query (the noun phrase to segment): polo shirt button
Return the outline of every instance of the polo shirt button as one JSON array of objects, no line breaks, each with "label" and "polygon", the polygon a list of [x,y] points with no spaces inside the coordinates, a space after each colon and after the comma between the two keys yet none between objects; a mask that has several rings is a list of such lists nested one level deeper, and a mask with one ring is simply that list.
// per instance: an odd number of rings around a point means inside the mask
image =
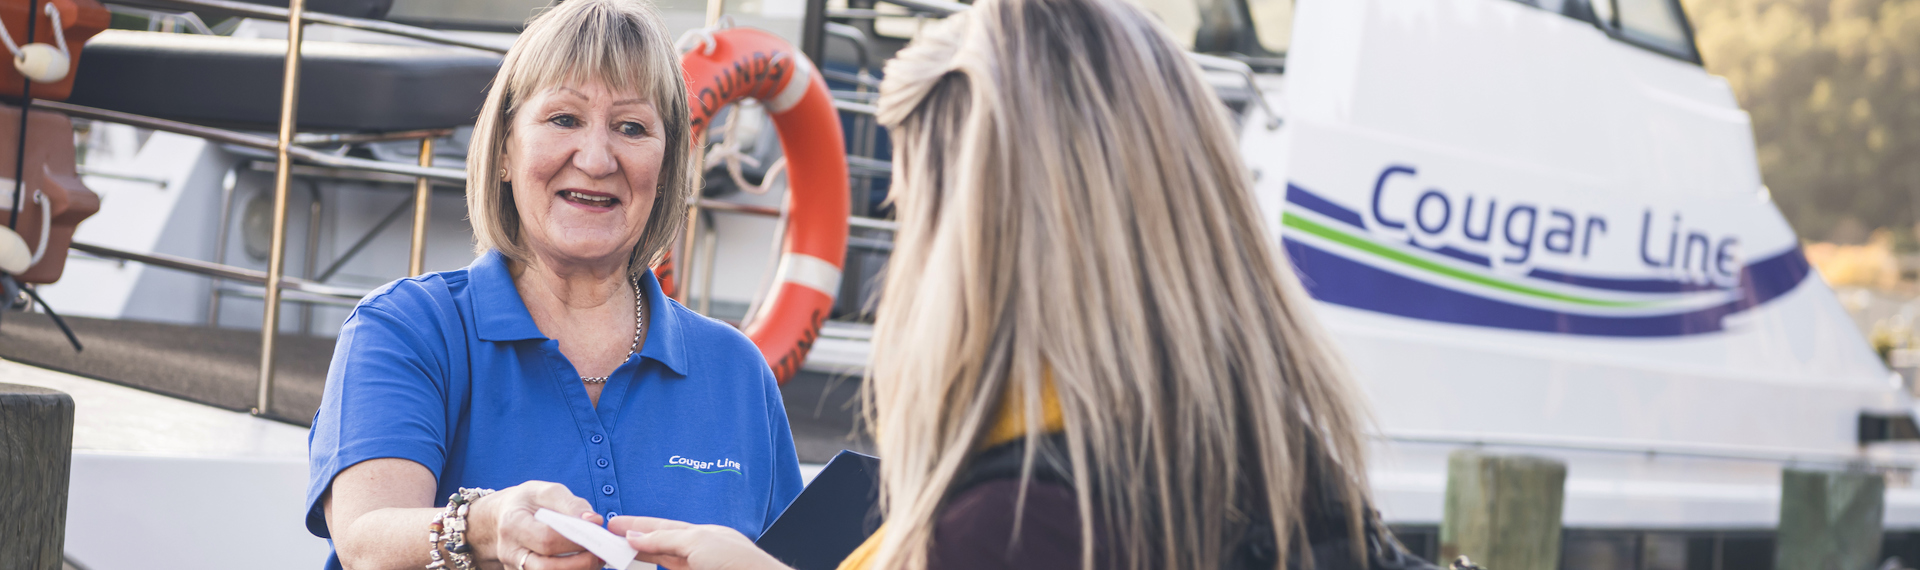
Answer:
[{"label": "polo shirt button", "polygon": [[612,485],[606,485],[602,487],[603,494],[610,495],[614,494],[615,490]]},{"label": "polo shirt button", "polygon": [[604,439],[602,435],[598,434],[595,434],[590,437],[591,442],[597,444],[603,442]]},{"label": "polo shirt button", "polygon": [[610,511],[606,513],[606,518],[610,520],[611,519],[617,516],[617,513],[613,511]]},{"label": "polo shirt button", "polygon": [[599,458],[596,463],[598,467],[605,468],[609,466],[610,462],[605,458]]}]

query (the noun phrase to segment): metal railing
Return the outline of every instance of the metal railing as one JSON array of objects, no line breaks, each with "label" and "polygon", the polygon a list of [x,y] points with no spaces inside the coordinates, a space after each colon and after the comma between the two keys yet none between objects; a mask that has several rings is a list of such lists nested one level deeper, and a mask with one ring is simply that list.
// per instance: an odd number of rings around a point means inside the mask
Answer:
[{"label": "metal railing", "polygon": [[[423,273],[431,185],[437,182],[465,185],[465,171],[433,167],[433,140],[450,135],[451,128],[383,133],[323,134],[297,133],[298,90],[304,27],[311,22],[380,33],[451,46],[506,53],[508,46],[429,29],[395,23],[306,11],[306,0],[291,0],[286,8],[226,0],[121,0],[115,4],[143,9],[197,11],[288,22],[280,119],[276,137],[271,137],[55,101],[34,100],[30,105],[76,117],[186,135],[219,143],[274,152],[274,197],[271,241],[267,272],[160,254],[133,252],[77,242],[71,248],[92,256],[130,261],[262,286],[265,305],[261,334],[261,361],[254,415],[267,414],[273,401],[276,337],[283,291],[297,292],[304,297],[357,300],[368,292],[284,276],[289,187],[296,161],[318,167],[402,176],[414,179],[413,213],[414,227],[410,238],[409,275]],[[350,144],[418,139],[421,143],[418,165],[359,158],[323,152],[308,146]],[[780,218],[780,209],[701,199],[690,208],[690,219],[700,210]],[[967,5],[937,0],[884,0],[924,14],[944,16],[965,9]],[[889,163],[863,156],[849,156],[850,166],[868,176],[890,175]],[[896,229],[892,221],[850,215],[850,226],[885,231]],[[872,104],[835,100],[836,109],[871,116],[875,110]],[[708,24],[713,26],[724,9],[723,0],[708,0]],[[863,90],[877,86],[863,73],[854,79]],[[865,38],[837,28],[840,37],[858,42]],[[339,268],[337,262],[317,277],[322,281]]]},{"label": "metal railing", "polygon": [[[258,283],[264,286],[264,310],[258,391],[253,414],[262,416],[270,411],[274,387],[276,341],[282,289],[291,288],[302,291],[358,298],[359,292],[284,277],[288,193],[294,160],[339,168],[396,174],[415,178],[414,225],[409,258],[410,275],[424,271],[424,247],[431,183],[435,180],[465,182],[464,171],[431,167],[433,140],[451,132],[444,129],[368,135],[298,135],[296,125],[304,28],[307,23],[320,23],[417,39],[441,44],[504,53],[507,48],[429,29],[378,21],[305,11],[305,0],[292,0],[283,8],[223,0],[136,0],[124,3],[164,9],[207,10],[249,17],[286,21],[288,31],[278,131],[274,138],[53,101],[32,101],[33,106],[85,118],[189,135],[212,141],[259,149],[273,149],[276,159],[269,269],[263,273],[213,263],[78,244],[72,248],[100,256],[136,261],[226,279]],[[341,144],[382,140],[404,140],[414,138],[421,140],[419,166],[333,155],[301,146],[305,144]]]},{"label": "metal railing", "polygon": [[[469,48],[505,54],[507,47],[462,37],[437,30],[388,22],[322,13],[305,13],[303,0],[293,0],[287,8],[225,0],[120,0],[118,4],[153,8],[183,10],[204,10],[247,17],[290,22],[290,39],[299,37],[292,30],[294,22],[323,24],[375,32],[421,40],[445,45]],[[292,47],[289,55],[297,55],[298,47]]]},{"label": "metal railing", "polygon": [[[265,286],[269,281],[268,272],[236,267],[166,254],[133,252],[109,247],[73,241],[70,249],[98,257],[130,261],[223,279]],[[279,288],[346,300],[357,300],[363,298],[370,290],[335,286],[304,279],[283,277],[277,284]]]},{"label": "metal railing", "polygon": [[1725,444],[1622,440],[1560,436],[1529,436],[1510,434],[1491,435],[1443,432],[1414,432],[1402,431],[1371,434],[1372,439],[1397,443],[1482,447],[1523,448],[1592,453],[1640,455],[1651,458],[1665,457],[1770,463],[1790,465],[1814,465],[1837,466],[1871,465],[1891,469],[1912,470],[1917,466],[1909,462],[1892,461],[1872,457],[1865,452],[1851,453],[1812,449]]},{"label": "metal railing", "polygon": [[964,11],[971,6],[965,4],[941,0],[882,0],[882,1],[914,10],[941,16],[945,16]]},{"label": "metal railing", "polygon": [[[55,101],[35,100],[31,104],[37,108],[57,111],[71,116],[187,135],[216,142],[255,149],[279,151],[277,139],[252,134]],[[465,185],[467,175],[463,170],[422,166],[337,155],[298,145],[323,143],[326,137],[299,138],[287,150],[288,156],[316,165],[346,169],[394,174],[415,178],[422,177]],[[427,140],[452,134],[451,129],[406,131],[407,137]],[[348,136],[373,137],[383,135],[370,134],[366,135],[340,135],[343,139]],[[384,134],[393,138],[401,133]],[[391,138],[376,139],[368,140],[395,140]]]}]

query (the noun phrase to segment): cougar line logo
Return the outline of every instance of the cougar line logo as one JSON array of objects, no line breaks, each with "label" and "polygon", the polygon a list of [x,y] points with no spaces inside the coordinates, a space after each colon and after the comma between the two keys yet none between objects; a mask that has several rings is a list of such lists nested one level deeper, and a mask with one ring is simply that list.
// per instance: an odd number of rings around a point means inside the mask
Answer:
[{"label": "cougar line logo", "polygon": [[1548,203],[1534,197],[1463,190],[1422,178],[1415,165],[1388,164],[1362,186],[1340,195],[1323,195],[1289,182],[1282,219],[1284,248],[1309,292],[1318,300],[1354,308],[1437,322],[1560,334],[1626,337],[1685,336],[1723,331],[1726,317],[1752,309],[1795,290],[1812,272],[1809,264],[1795,244],[1756,255],[1744,251],[1740,233],[1702,224],[1698,218],[1714,219],[1697,204],[1683,213],[1678,206],[1588,204],[1600,210]]},{"label": "cougar line logo", "polygon": [[663,467],[688,469],[703,474],[715,474],[727,472],[742,474],[742,466],[736,461],[726,458],[721,458],[711,461],[704,461],[690,458],[679,455],[672,455]]}]

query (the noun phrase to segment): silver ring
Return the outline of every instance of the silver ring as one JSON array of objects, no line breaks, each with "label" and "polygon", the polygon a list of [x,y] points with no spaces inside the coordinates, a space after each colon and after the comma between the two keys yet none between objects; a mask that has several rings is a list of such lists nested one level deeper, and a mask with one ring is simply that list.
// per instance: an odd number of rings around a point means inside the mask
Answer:
[{"label": "silver ring", "polygon": [[533,553],[530,549],[526,549],[520,558],[517,566],[519,570],[526,570],[525,564],[529,556],[533,554]]}]

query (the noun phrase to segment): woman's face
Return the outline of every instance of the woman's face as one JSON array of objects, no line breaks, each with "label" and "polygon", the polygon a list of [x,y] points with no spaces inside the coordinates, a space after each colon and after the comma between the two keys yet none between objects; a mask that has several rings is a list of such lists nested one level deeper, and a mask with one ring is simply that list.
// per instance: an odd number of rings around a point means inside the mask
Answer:
[{"label": "woman's face", "polygon": [[530,95],[515,114],[500,162],[506,173],[527,245],[542,262],[565,266],[589,266],[624,263],[642,236],[651,213],[665,150],[661,120],[652,102],[635,93],[617,92],[598,81],[553,87]]}]

